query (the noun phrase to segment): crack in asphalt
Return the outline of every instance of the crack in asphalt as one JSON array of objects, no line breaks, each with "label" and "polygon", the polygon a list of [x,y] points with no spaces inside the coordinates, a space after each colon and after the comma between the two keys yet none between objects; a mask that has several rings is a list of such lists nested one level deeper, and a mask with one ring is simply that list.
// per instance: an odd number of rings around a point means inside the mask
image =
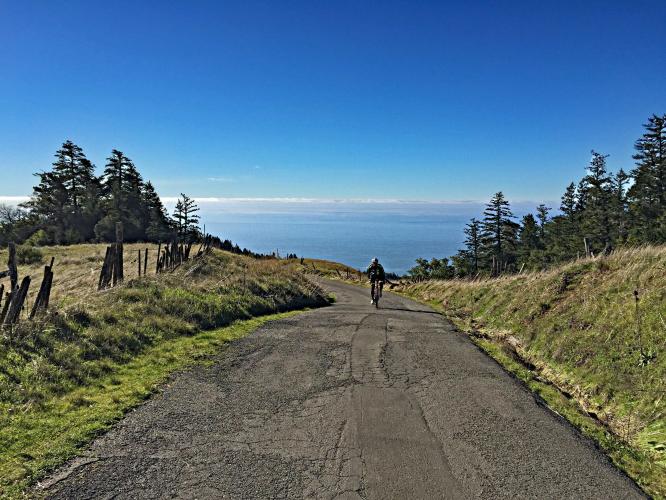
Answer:
[{"label": "crack in asphalt", "polygon": [[535,403],[534,397],[471,344],[442,317],[420,305],[387,292],[379,309],[368,306],[367,290],[333,282],[321,283],[338,297],[333,306],[267,324],[249,336],[228,346],[211,367],[202,366],[177,376],[162,392],[129,414],[109,432],[92,443],[83,456],[60,469],[32,492],[51,498],[364,498],[641,498],[641,492],[586,440],[546,409]]}]

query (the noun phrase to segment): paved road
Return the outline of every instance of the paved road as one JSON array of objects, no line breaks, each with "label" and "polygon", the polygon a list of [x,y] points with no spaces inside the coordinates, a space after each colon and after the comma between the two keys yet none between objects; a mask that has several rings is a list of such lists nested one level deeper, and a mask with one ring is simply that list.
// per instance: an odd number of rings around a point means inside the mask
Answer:
[{"label": "paved road", "polygon": [[55,498],[221,498],[556,498],[640,498],[642,494],[591,445],[554,414],[540,406],[530,394],[441,317],[424,306],[387,293],[378,312],[368,304],[368,291],[337,283],[325,283],[338,297],[334,306],[271,323],[226,349],[214,366],[181,374],[159,395],[127,416],[120,424],[93,444],[86,454],[47,482],[46,495]]}]

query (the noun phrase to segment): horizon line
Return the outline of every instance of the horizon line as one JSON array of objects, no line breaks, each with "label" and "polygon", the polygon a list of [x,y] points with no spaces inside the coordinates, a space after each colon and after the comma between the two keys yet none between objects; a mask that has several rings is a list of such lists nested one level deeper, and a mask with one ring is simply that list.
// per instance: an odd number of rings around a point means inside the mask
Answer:
[{"label": "horizon line", "polygon": [[[487,200],[472,199],[460,200],[435,200],[388,198],[323,198],[301,197],[220,197],[190,196],[193,200],[199,203],[273,203],[314,204],[319,203],[326,204],[393,204],[452,205],[481,204],[487,203]],[[0,195],[0,203],[20,203],[28,200],[32,197],[25,195],[18,196],[10,195]],[[522,199],[510,201],[512,203],[535,203],[537,204],[545,202],[550,203],[556,200],[547,200],[539,201]],[[175,196],[165,196],[160,198],[165,203],[174,203],[181,197]]]}]

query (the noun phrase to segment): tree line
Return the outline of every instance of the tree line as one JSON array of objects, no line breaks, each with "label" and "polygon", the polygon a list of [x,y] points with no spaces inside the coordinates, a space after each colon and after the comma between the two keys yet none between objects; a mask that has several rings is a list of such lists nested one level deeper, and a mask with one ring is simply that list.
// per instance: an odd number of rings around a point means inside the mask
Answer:
[{"label": "tree line", "polygon": [[95,176],[95,167],[79,146],[67,140],[57,152],[51,169],[34,174],[39,180],[30,199],[17,207],[4,206],[0,211],[0,242],[30,240],[35,244],[70,244],[95,241],[113,241],[115,237],[115,222],[123,222],[125,241],[166,241],[174,238],[191,239],[198,235],[198,208],[193,200],[182,193],[173,216],[169,215],[151,182],[144,180],[132,161],[119,150],[112,150],[101,175]]},{"label": "tree line", "polygon": [[[16,207],[0,203],[0,245],[5,246],[9,242],[26,243],[21,251],[27,251],[30,247],[54,244],[64,245],[88,242],[115,242],[115,222],[123,222],[124,242],[168,242],[176,239],[183,242],[201,240],[202,234],[199,225],[199,207],[193,199],[182,193],[176,203],[172,214],[168,213],[151,182],[145,181],[132,161],[121,151],[113,149],[100,176],[95,176],[95,166],[86,156],[81,148],[68,139],[55,154],[55,159],[50,170],[34,174],[39,180],[28,201]],[[223,240],[216,236],[212,240],[211,246],[231,252],[258,258],[272,257],[240,247],[227,239]]]},{"label": "tree line", "polygon": [[482,275],[493,276],[525,270],[537,270],[584,255],[600,255],[623,245],[666,244],[666,114],[660,116],[652,115],[644,126],[645,131],[634,145],[634,166],[629,173],[622,169],[615,173],[609,172],[606,162],[607,156],[593,150],[585,175],[576,183],[571,183],[562,195],[558,214],[551,216],[552,208],[543,204],[517,222],[509,203],[501,191],[492,196],[480,218],[472,218],[464,229],[465,235],[464,247],[450,258],[418,259],[408,274],[416,279],[464,277]]}]

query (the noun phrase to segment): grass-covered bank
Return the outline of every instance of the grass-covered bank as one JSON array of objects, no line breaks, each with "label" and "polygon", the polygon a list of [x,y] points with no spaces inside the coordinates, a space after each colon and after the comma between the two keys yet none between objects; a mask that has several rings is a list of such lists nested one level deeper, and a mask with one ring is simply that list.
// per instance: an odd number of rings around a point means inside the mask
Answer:
[{"label": "grass-covered bank", "polygon": [[[429,303],[450,317],[461,329],[471,333],[474,341],[540,394],[550,406],[600,443],[618,465],[626,471],[651,495],[666,497],[666,295],[666,248],[661,246],[619,251],[609,257],[576,261],[548,271],[481,281],[434,281],[403,285],[399,291],[416,299]],[[634,290],[639,291],[637,310]]]},{"label": "grass-covered bank", "polygon": [[23,321],[12,331],[4,331],[0,343],[0,491],[3,496],[16,496],[47,470],[71,457],[80,447],[146,397],[171,373],[188,365],[200,356],[212,353],[223,343],[243,335],[264,321],[255,317],[326,304],[323,292],[300,273],[275,261],[250,259],[216,251],[202,259],[188,262],[174,272],[127,281],[120,287],[99,293],[86,286],[56,298],[53,313],[37,322]]}]

